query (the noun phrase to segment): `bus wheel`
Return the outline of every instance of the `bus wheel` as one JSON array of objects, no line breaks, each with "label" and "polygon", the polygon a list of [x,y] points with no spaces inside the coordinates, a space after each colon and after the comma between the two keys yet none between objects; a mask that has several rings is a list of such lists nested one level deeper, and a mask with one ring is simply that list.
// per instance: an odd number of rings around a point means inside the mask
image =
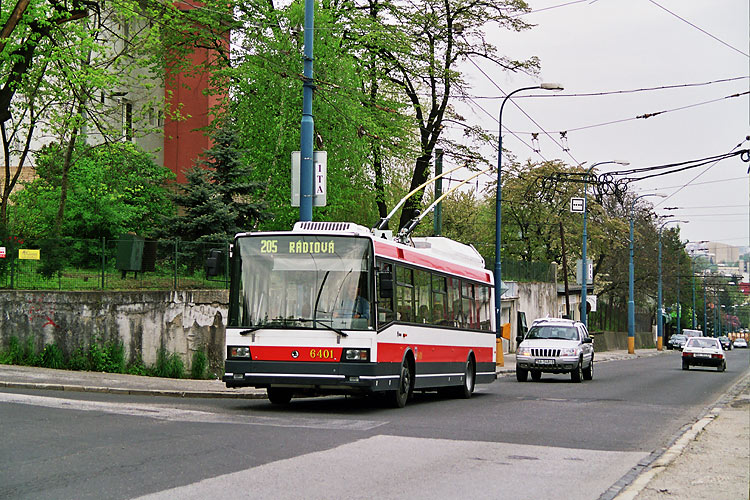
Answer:
[{"label": "bus wheel", "polygon": [[289,404],[292,398],[293,393],[290,389],[274,387],[267,387],[267,395],[269,400],[272,404],[279,405],[284,405]]},{"label": "bus wheel", "polygon": [[455,393],[457,397],[464,399],[470,399],[475,387],[476,370],[473,359],[471,357],[467,360],[465,368],[464,381],[462,385],[456,389]]},{"label": "bus wheel", "polygon": [[390,400],[394,407],[403,408],[406,404],[411,392],[412,378],[411,370],[409,362],[405,359],[402,365],[397,389],[393,391],[390,391]]}]

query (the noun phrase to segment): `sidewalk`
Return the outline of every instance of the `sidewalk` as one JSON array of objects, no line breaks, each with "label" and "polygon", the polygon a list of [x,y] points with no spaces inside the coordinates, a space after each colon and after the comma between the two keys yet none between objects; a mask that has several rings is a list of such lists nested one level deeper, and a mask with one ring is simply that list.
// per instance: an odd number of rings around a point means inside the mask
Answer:
[{"label": "sidewalk", "polygon": [[[707,414],[683,433],[672,446],[644,467],[614,498],[618,500],[649,500],[676,499],[705,500],[723,499],[736,500],[749,498],[750,474],[750,371]],[[237,398],[266,399],[266,390],[253,388],[227,389],[220,380],[169,379],[118,374],[56,370],[34,367],[0,365],[0,388],[36,389],[138,395],[211,398]],[[642,349],[631,355],[624,350],[596,353],[597,362],[667,354],[672,351],[657,351],[653,349]],[[498,377],[511,376],[515,373],[515,354],[505,354],[503,366],[497,366]]]}]

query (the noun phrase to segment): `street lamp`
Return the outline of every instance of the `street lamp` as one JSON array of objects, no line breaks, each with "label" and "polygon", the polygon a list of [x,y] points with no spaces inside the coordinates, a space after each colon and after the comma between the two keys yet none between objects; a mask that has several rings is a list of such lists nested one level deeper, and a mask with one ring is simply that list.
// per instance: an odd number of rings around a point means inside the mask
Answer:
[{"label": "street lamp", "polygon": [[654,196],[666,198],[666,195],[659,193],[650,193],[636,196],[630,206],[630,229],[629,252],[629,290],[628,313],[628,352],[634,355],[635,335],[635,317],[634,294],[634,264],[633,260],[634,248],[634,208],[637,201],[642,198],[649,196]]},{"label": "street lamp", "polygon": [[584,176],[584,202],[583,225],[582,258],[582,281],[583,283],[581,291],[581,322],[587,327],[587,298],[588,276],[587,253],[587,214],[588,210],[587,197],[587,180],[594,167],[599,165],[610,164],[629,165],[630,162],[614,160],[595,163],[588,168]]},{"label": "street lamp", "polygon": [[497,184],[496,199],[496,227],[495,250],[495,266],[494,270],[495,290],[495,309],[496,331],[499,331],[501,324],[501,297],[502,293],[501,268],[501,260],[500,256],[501,246],[501,176],[502,154],[502,115],[505,104],[511,96],[522,91],[538,89],[547,90],[563,90],[562,85],[555,83],[542,83],[541,85],[520,88],[508,93],[504,98],[501,104],[498,121],[499,125],[498,150]]},{"label": "street lamp", "polygon": [[663,347],[663,336],[662,313],[662,246],[661,239],[663,227],[671,223],[688,223],[688,221],[682,220],[669,220],[662,223],[658,228],[658,293],[657,316],[657,350],[661,351]]}]

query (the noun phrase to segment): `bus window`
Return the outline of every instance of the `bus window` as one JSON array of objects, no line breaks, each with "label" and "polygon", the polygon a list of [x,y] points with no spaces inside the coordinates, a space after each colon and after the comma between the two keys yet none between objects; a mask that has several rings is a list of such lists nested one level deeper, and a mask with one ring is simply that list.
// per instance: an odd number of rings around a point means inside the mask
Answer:
[{"label": "bus window", "polygon": [[396,266],[396,302],[397,320],[402,321],[410,322],[414,321],[414,296],[413,273],[411,269],[400,266]]},{"label": "bus window", "polygon": [[463,281],[462,286],[462,309],[466,322],[463,326],[467,328],[476,328],[476,312],[474,302],[474,284]]},{"label": "bus window", "polygon": [[452,324],[448,319],[446,308],[447,301],[446,282],[446,278],[442,276],[434,275],[432,277],[432,305],[433,323],[440,325],[448,325]]},{"label": "bus window", "polygon": [[456,278],[447,278],[447,302],[448,310],[447,312],[453,326],[457,327],[461,327],[465,326],[462,320],[461,303],[461,295],[460,280]]},{"label": "bus window", "polygon": [[414,278],[418,316],[415,320],[419,323],[424,323],[428,324],[432,322],[431,305],[431,276],[428,271],[420,270],[414,270]]},{"label": "bus window", "polygon": [[[384,325],[394,321],[393,298],[393,289],[385,290],[379,286],[378,291],[378,300],[377,304],[378,318],[379,325]],[[393,278],[393,264],[381,262],[378,267],[378,275],[386,277],[390,276],[391,281]]]},{"label": "bus window", "polygon": [[479,327],[482,331],[491,331],[491,317],[490,290],[488,286],[484,285],[477,285],[477,303]]}]

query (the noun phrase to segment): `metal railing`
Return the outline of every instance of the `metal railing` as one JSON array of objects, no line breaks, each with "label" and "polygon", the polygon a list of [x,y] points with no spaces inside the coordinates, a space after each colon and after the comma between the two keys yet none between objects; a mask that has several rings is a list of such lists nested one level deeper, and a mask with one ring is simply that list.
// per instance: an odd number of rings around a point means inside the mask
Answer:
[{"label": "metal railing", "polygon": [[[117,240],[106,240],[64,238],[57,240],[44,240],[26,243],[21,246],[7,246],[5,258],[0,259],[0,289],[57,290],[113,290],[186,289],[228,288],[228,242],[207,243],[176,240],[147,240],[136,237],[125,237]],[[212,263],[211,269],[207,270],[207,261]]]}]

